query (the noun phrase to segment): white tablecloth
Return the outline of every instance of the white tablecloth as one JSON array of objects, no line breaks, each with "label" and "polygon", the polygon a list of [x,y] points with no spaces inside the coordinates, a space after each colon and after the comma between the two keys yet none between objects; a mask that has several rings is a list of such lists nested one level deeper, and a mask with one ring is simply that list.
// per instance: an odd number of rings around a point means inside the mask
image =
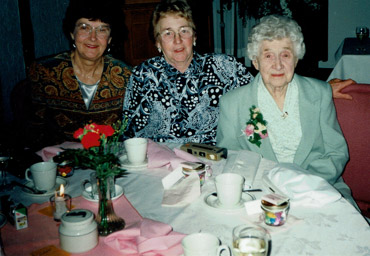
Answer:
[{"label": "white tablecloth", "polygon": [[352,79],[358,83],[370,84],[370,54],[368,55],[342,55],[338,62],[335,66],[327,81],[328,81],[334,78],[345,79]]},{"label": "white tablecloth", "polygon": [[[299,219],[294,226],[289,227],[294,218],[289,218],[285,226],[270,228],[272,240],[272,250],[271,255],[277,256],[300,255],[351,255],[370,255],[370,228],[364,218],[343,197],[341,200],[319,209],[291,207],[290,215]],[[116,183],[123,187],[127,198],[142,216],[172,225],[175,231],[186,233],[205,232],[210,232],[218,236],[224,244],[230,245],[232,228],[237,225],[252,220],[244,210],[226,212],[208,207],[204,202],[204,196],[215,191],[214,177],[220,173],[227,160],[222,160],[218,162],[207,161],[212,164],[213,176],[207,180],[202,189],[202,195],[195,201],[187,207],[161,207],[163,189],[161,179],[170,172],[164,169],[133,171],[126,177],[117,179]],[[66,192],[74,197],[82,194],[80,184],[81,180],[88,177],[90,171],[77,170],[73,176],[68,178],[69,182]],[[253,186],[255,188],[263,188],[261,179],[264,172],[270,170],[278,164],[262,158]],[[27,205],[36,202],[45,202],[48,198],[31,197],[21,192],[17,187],[13,197]],[[254,195],[259,199],[265,192],[255,192]]]}]

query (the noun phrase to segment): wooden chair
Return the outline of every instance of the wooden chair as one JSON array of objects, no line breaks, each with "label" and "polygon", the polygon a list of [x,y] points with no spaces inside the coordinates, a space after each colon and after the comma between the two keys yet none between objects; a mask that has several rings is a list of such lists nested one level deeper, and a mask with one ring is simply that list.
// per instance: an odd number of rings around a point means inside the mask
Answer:
[{"label": "wooden chair", "polygon": [[343,174],[343,178],[352,191],[353,197],[357,203],[361,210],[363,215],[370,218],[370,84],[353,84],[342,90],[341,92],[350,94],[354,100],[334,99],[337,113],[337,117],[348,145],[349,151],[349,161],[346,166]]}]

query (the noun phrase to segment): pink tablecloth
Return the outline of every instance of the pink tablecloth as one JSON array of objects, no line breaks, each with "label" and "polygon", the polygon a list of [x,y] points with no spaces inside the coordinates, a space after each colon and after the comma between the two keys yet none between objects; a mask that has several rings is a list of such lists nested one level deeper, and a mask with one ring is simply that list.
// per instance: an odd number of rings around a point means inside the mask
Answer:
[{"label": "pink tablecloth", "polygon": [[[16,255],[29,255],[33,252],[49,245],[54,245],[60,249],[58,229],[59,223],[55,222],[52,217],[49,217],[39,213],[39,210],[48,207],[49,203],[42,204],[32,204],[28,209],[28,228],[20,230],[16,230],[15,227],[8,223],[1,229],[5,251],[7,256]],[[113,202],[115,213],[126,221],[126,226],[130,226],[142,221],[143,219],[140,215],[127,199],[124,195]],[[92,250],[78,255],[121,255],[123,254],[111,248],[104,241],[105,237],[99,237],[99,245]],[[93,202],[88,201],[81,197],[71,199],[75,208],[79,208],[88,209],[95,213],[98,211],[98,204]]]}]

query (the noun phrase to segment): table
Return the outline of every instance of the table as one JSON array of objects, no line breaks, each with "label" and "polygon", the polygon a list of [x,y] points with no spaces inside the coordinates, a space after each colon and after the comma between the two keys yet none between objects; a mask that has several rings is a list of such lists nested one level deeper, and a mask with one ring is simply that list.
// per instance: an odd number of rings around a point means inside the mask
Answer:
[{"label": "table", "polygon": [[[370,227],[361,215],[344,198],[334,203],[318,209],[306,208],[291,208],[289,218],[286,224],[281,227],[270,228],[272,240],[272,250],[271,255],[352,255],[369,255],[370,251]],[[243,211],[222,212],[208,207],[204,204],[204,196],[215,191],[214,177],[221,173],[226,163],[224,159],[218,162],[205,161],[212,164],[213,176],[207,180],[202,188],[202,195],[187,207],[162,207],[163,188],[160,180],[170,172],[164,168],[133,171],[126,177],[117,179],[116,183],[124,187],[125,195],[142,217],[160,221],[171,225],[175,231],[185,233],[210,232],[218,236],[224,244],[231,244],[231,231],[234,226],[251,220],[249,216]],[[90,170],[77,170],[73,176],[69,178],[69,185],[65,191],[74,197],[81,195],[80,181],[88,177]],[[262,158],[252,187],[262,188],[262,175],[273,168],[278,164]],[[16,197],[23,203],[27,205],[37,202],[45,202],[49,198],[32,198],[16,191]],[[297,224],[286,229],[288,223],[294,220],[291,215],[297,219]],[[261,197],[267,190],[254,193],[257,198]],[[94,249],[87,255],[94,255]],[[228,155],[237,154],[233,150]],[[7,235],[3,233],[5,244]]]},{"label": "table", "polygon": [[337,50],[335,54],[335,58],[337,62],[342,55],[369,55],[370,53],[370,39],[368,38],[367,38],[362,41],[360,41],[356,38],[345,38]]},{"label": "table", "polygon": [[335,54],[335,58],[337,62],[332,72],[326,81],[328,81],[334,78],[345,79],[352,79],[359,83],[363,83],[370,84],[370,76],[369,72],[370,60],[370,39],[368,38],[361,42],[355,38],[346,38],[341,44]]}]

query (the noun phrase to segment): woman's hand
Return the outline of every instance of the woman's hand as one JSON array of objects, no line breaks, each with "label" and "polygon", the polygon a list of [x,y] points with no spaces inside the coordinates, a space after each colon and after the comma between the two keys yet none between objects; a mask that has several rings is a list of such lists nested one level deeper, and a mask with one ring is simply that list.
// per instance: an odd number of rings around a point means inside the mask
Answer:
[{"label": "woman's hand", "polygon": [[351,79],[343,80],[336,78],[329,80],[329,84],[331,85],[333,93],[333,97],[336,98],[338,98],[352,100],[352,96],[348,94],[344,94],[340,92],[341,90],[349,85],[353,84],[357,84],[356,83],[355,81]]}]

